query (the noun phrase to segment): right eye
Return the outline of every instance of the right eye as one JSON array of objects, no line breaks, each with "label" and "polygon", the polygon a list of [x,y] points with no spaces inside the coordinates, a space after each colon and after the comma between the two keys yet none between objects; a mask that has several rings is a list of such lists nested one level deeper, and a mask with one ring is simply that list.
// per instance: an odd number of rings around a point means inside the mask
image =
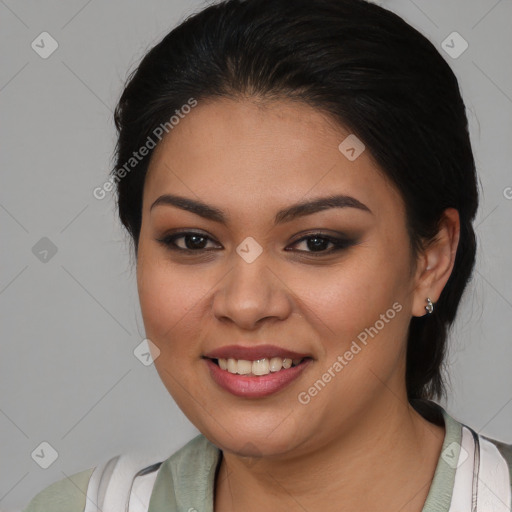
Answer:
[{"label": "right eye", "polygon": [[[202,233],[186,231],[180,232],[165,236],[156,240],[172,251],[193,252],[197,253],[209,249],[205,249],[205,244],[207,244],[207,240],[212,240],[210,237]],[[185,247],[181,247],[175,242],[180,239],[183,239]]]}]

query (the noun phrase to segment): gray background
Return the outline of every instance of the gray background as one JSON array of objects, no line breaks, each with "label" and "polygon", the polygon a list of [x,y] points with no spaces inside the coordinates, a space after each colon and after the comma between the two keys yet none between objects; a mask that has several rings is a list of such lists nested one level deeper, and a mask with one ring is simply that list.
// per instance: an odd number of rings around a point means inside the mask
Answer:
[{"label": "gray background", "polygon": [[[113,195],[98,201],[91,192],[107,178],[115,139],[112,112],[126,76],[147,50],[180,21],[205,3],[181,0],[121,1],[26,1],[0,0],[1,97],[0,212],[2,253],[0,271],[1,344],[0,459],[0,506],[3,511],[19,510],[44,486],[120,453],[135,450],[159,451],[163,460],[197,433],[170,398],[153,366],[144,366],[132,353],[144,337],[129,246],[115,214]],[[512,181],[512,66],[512,0],[413,0],[385,0],[380,3],[399,14],[429,38],[450,63],[458,77],[470,120],[472,139],[482,187],[481,204],[476,224],[480,248],[474,280],[467,292],[451,341],[448,362],[453,385],[446,407],[452,415],[486,435],[512,443],[512,293],[511,289],[512,231]],[[60,46],[49,58],[43,60],[30,45],[43,31],[49,32]],[[454,31],[458,31],[470,45],[456,60],[445,53],[440,44]],[[58,452],[58,457],[48,469],[42,469],[30,455],[45,440]],[[57,253],[36,256],[45,236],[57,247]]]}]

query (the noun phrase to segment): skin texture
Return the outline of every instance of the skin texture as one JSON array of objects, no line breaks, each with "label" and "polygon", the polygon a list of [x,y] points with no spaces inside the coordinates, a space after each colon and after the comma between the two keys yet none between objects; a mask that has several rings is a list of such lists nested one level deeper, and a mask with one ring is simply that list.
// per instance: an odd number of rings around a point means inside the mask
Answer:
[{"label": "skin texture", "polygon": [[[414,258],[406,230],[405,208],[400,194],[378,169],[368,150],[351,162],[337,148],[349,132],[311,106],[288,100],[265,102],[252,98],[203,100],[163,139],[152,155],[143,195],[143,213],[137,265],[137,282],[146,335],[160,351],[154,362],[164,385],[193,424],[224,452],[215,487],[215,511],[298,510],[348,511],[420,511],[429,489],[444,438],[444,428],[429,423],[408,405],[405,384],[405,356],[407,327],[412,316],[424,316],[427,295],[435,304],[452,270],[458,238],[459,222],[456,210],[447,210],[436,242]],[[215,384],[201,355],[227,344],[250,346],[268,343],[311,355],[313,361],[297,380],[268,398],[238,398]],[[309,389],[365,329],[372,326],[397,302],[402,308],[307,405],[298,402],[297,395]],[[275,212],[297,202],[333,194],[348,194],[366,205],[372,212],[351,208],[332,208],[273,227]],[[165,192],[203,201],[224,211],[229,220],[226,226],[169,205],[150,206]],[[173,231],[191,230],[208,237],[202,251],[188,255],[171,250],[156,240]],[[348,236],[356,243],[337,252],[331,252],[332,243],[316,250],[302,238],[316,232],[329,236]],[[250,265],[235,251],[246,237],[253,237],[264,251]],[[175,241],[180,248],[195,247],[183,237]]]}]

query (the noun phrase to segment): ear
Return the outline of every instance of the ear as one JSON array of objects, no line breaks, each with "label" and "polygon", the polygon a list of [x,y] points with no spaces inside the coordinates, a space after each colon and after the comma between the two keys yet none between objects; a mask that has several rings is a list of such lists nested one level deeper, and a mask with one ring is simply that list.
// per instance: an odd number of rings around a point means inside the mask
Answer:
[{"label": "ear", "polygon": [[412,314],[418,317],[426,315],[427,296],[431,299],[434,304],[438,301],[439,297],[451,274],[453,268],[460,235],[460,220],[458,211],[453,208],[448,208],[443,213],[439,226],[439,230],[436,236],[423,250],[418,257],[417,264]]}]

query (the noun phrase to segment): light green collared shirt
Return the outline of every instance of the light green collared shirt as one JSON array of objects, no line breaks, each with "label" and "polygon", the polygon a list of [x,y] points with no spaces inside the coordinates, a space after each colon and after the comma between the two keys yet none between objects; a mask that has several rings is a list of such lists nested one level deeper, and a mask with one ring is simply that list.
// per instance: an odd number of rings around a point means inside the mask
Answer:
[{"label": "light green collared shirt", "polygon": [[[217,467],[221,460],[221,451],[202,435],[199,435],[163,462],[158,471],[151,495],[148,512],[189,512],[193,510],[200,512],[213,512],[215,480]],[[449,512],[454,484],[456,469],[455,465],[446,462],[447,455],[455,460],[458,459],[462,437],[462,424],[450,416],[442,407],[438,406],[443,415],[446,431],[441,452],[430,488],[422,512]],[[37,494],[23,512],[84,512],[88,482],[94,467],[54,483]],[[484,438],[494,444],[507,462],[512,476],[512,446],[489,438]]]}]

